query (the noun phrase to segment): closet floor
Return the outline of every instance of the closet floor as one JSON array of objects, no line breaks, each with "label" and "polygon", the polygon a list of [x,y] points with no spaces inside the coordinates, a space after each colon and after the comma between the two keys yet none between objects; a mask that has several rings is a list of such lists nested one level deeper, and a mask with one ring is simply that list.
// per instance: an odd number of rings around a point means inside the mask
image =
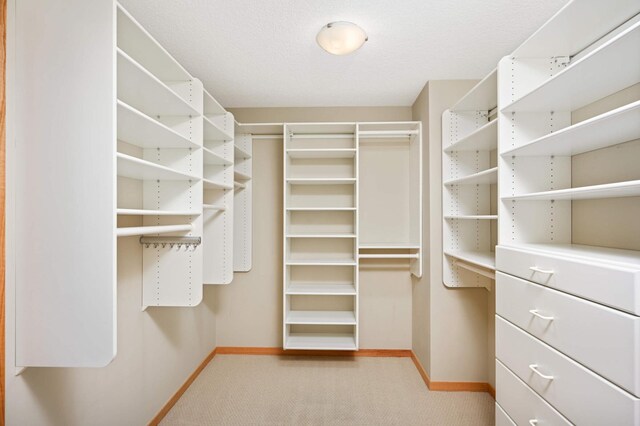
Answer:
[{"label": "closet floor", "polygon": [[162,421],[161,425],[415,425],[494,425],[494,400],[487,393],[459,392],[432,392],[428,390],[410,358],[380,358],[358,357],[352,358],[239,355],[216,355]]}]

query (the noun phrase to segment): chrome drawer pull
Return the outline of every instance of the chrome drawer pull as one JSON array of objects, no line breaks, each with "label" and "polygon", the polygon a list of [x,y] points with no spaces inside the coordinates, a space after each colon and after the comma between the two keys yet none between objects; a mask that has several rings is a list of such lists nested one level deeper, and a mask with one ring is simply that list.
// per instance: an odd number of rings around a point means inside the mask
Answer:
[{"label": "chrome drawer pull", "polygon": [[536,419],[532,419],[528,421],[531,426],[536,426],[538,424],[538,420]]},{"label": "chrome drawer pull", "polygon": [[554,376],[546,375],[540,372],[537,368],[538,368],[537,364],[533,364],[529,365],[529,367],[532,371],[541,377],[547,380],[553,380],[554,378]]},{"label": "chrome drawer pull", "polygon": [[542,269],[536,266],[533,266],[529,267],[529,269],[534,272],[539,272],[539,273],[551,275],[554,274],[554,270],[550,270]]},{"label": "chrome drawer pull", "polygon": [[549,321],[553,321],[555,317],[551,316],[546,316],[539,313],[538,310],[534,309],[528,311],[535,316],[541,319]]}]

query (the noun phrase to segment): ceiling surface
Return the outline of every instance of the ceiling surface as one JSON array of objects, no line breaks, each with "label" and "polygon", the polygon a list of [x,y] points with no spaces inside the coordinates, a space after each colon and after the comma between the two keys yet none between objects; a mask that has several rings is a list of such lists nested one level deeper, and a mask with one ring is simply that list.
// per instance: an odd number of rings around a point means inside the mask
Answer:
[{"label": "ceiling surface", "polygon": [[[410,106],[428,80],[451,79],[481,79],[493,69],[500,58],[513,50],[565,4],[565,0],[223,0],[120,0],[124,7],[192,74],[203,81],[206,88],[226,107],[365,106]],[[316,45],[315,36],[325,23],[339,20],[354,21],[368,33],[369,41],[358,51],[348,56],[332,56]]]}]

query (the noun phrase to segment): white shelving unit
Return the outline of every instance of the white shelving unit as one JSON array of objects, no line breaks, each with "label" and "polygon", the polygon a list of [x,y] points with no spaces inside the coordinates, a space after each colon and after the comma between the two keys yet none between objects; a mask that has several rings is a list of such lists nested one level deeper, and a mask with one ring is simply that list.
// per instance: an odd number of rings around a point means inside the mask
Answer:
[{"label": "white shelving unit", "polygon": [[[510,377],[519,379],[518,387],[539,396],[540,401],[551,405],[572,424],[596,423],[639,424],[640,378],[637,367],[639,335],[625,331],[621,323],[638,324],[640,311],[637,295],[640,288],[640,239],[626,235],[637,235],[636,211],[640,211],[640,103],[627,88],[640,83],[640,3],[633,0],[602,2],[595,0],[575,0],[568,3],[538,31],[498,65],[498,218],[499,228],[496,264],[496,364],[506,374],[497,374],[497,405],[506,416],[537,411],[527,403],[517,405],[500,390],[510,386]],[[537,364],[554,383],[540,381],[534,370]],[[619,324],[603,317],[620,319]],[[575,397],[585,389],[584,397]],[[461,253],[446,255],[458,258]]]},{"label": "white shelving unit", "polygon": [[457,103],[443,114],[442,148],[443,196],[443,281],[449,287],[483,287],[491,290],[495,267],[495,247],[497,239],[496,185],[498,180],[497,156],[496,152],[499,122],[496,118],[498,71],[494,70],[474,87]]},{"label": "white shelving unit", "polygon": [[318,123],[313,124],[284,124],[284,131],[284,224],[283,345],[285,349],[358,350],[358,172],[356,123]]},{"label": "white shelving unit", "polygon": [[235,135],[235,122],[232,114],[226,111],[208,91],[204,90],[203,95],[204,118],[203,123],[203,191],[204,230],[203,247],[204,264],[203,278],[204,284],[229,284],[233,281],[235,240],[234,235],[237,231],[235,221],[236,213],[234,176],[237,165],[234,157]]},{"label": "white shelving unit", "polygon": [[235,272],[247,272],[251,270],[252,266],[252,199],[253,193],[252,189],[253,185],[252,150],[253,141],[251,133],[244,133],[241,125],[235,124],[236,137],[234,147],[235,168],[234,177],[234,215],[234,239],[233,268]]}]

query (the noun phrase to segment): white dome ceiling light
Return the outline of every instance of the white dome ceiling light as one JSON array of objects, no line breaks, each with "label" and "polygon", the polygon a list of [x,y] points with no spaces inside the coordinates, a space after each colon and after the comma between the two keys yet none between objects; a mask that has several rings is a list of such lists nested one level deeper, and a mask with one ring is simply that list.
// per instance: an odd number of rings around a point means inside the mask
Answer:
[{"label": "white dome ceiling light", "polygon": [[336,55],[345,55],[353,52],[360,48],[368,39],[364,30],[354,23],[345,21],[338,21],[329,23],[321,28],[316,38],[317,43],[327,52]]}]

